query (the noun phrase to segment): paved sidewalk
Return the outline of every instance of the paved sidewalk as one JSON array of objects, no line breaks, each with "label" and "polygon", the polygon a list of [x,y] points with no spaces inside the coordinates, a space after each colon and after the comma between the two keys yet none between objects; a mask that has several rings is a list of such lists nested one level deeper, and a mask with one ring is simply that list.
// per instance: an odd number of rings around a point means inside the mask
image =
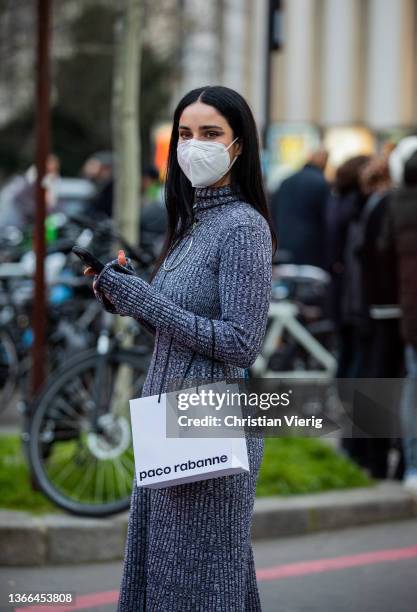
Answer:
[{"label": "paved sidewalk", "polygon": [[[385,522],[417,517],[417,500],[404,490],[401,484],[396,481],[385,481],[373,487],[297,496],[261,498],[256,500],[252,532],[254,540],[300,535],[321,531],[339,529],[352,526]],[[46,514],[39,517],[23,512],[1,510],[0,515],[0,565],[46,565],[68,563],[80,563],[123,559],[128,512],[107,519],[80,518],[65,514]]]}]

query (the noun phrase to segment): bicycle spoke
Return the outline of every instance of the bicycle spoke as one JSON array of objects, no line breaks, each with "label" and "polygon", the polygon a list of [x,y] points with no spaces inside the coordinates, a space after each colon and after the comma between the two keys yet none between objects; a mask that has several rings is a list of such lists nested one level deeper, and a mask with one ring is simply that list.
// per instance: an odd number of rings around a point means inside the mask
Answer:
[{"label": "bicycle spoke", "polygon": [[64,398],[60,397],[57,401],[57,405],[56,407],[57,409],[71,417],[73,415],[75,416],[77,420],[79,419],[80,415],[73,406],[70,405]]},{"label": "bicycle spoke", "polygon": [[86,471],[78,487],[74,488],[72,492],[73,497],[80,500],[82,499],[82,494],[86,487],[89,482],[89,478],[91,473],[96,466],[96,460],[92,458],[91,462]]},{"label": "bicycle spoke", "polygon": [[[115,466],[118,466],[118,471],[121,477],[116,479],[116,483],[119,485],[119,491],[122,497],[128,495],[129,491],[129,486],[125,486],[127,481],[129,485],[132,484],[128,480],[130,473],[123,465],[120,460],[121,459],[116,458],[115,462]],[[120,486],[123,484],[123,490],[122,492]]]},{"label": "bicycle spoke", "polygon": [[126,465],[127,470],[133,471],[134,469],[134,460],[130,460],[130,462],[127,457],[121,457],[120,460],[125,467]]},{"label": "bicycle spoke", "polygon": [[69,462],[64,468],[64,469],[59,472],[58,476],[53,480],[55,480],[55,484],[60,483],[62,484],[68,478],[69,474],[70,474],[76,471],[76,467],[73,463]]},{"label": "bicycle spoke", "polygon": [[[109,499],[113,499],[113,500],[117,499],[116,494],[115,487],[113,486],[114,484],[113,480],[115,480],[111,478],[107,481],[110,483],[111,483],[111,493],[112,493]],[[111,467],[114,467],[113,464],[114,463],[110,463]]]},{"label": "bicycle spoke", "polygon": [[94,500],[99,502],[104,499],[105,481],[105,467],[102,462],[98,462],[96,473],[94,492]]}]

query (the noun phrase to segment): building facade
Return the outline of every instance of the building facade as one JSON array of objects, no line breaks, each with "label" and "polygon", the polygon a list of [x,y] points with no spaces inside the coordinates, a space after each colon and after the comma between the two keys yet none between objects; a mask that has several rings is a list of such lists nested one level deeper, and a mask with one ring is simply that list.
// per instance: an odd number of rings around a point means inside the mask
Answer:
[{"label": "building facade", "polygon": [[273,90],[272,121],[311,121],[326,126],[356,123],[362,123],[375,130],[383,130],[413,126],[417,121],[417,0],[288,0],[283,4],[284,36],[284,47],[274,65],[276,85]]},{"label": "building facade", "polygon": [[[336,166],[348,157],[357,153],[374,151],[386,138],[395,141],[403,135],[417,132],[417,0],[283,0],[281,13],[283,37],[281,50],[272,53],[269,146],[273,158],[277,161],[277,148],[284,132],[287,154],[304,151],[300,138],[311,144],[321,138],[330,150],[332,165]],[[316,138],[312,134],[311,129],[316,130]]]},{"label": "building facade", "polygon": [[[268,0],[182,0],[181,7],[188,24],[182,55],[182,76],[176,95],[203,84],[218,83],[235,88],[247,98],[253,109],[261,135],[265,134],[271,166],[292,167],[300,164],[310,149],[323,140],[330,149],[334,166],[356,152],[369,152],[377,148],[379,142],[388,137],[395,139],[403,134],[413,132],[417,125],[417,0],[283,0],[279,3]],[[276,14],[281,46],[279,50],[269,51],[269,23],[270,7],[280,5],[281,9]]]}]

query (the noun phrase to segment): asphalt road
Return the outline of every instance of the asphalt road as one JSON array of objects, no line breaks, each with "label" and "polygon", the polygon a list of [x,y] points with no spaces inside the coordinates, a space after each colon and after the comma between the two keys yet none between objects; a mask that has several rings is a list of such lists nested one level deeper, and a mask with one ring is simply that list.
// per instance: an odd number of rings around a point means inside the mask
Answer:
[{"label": "asphalt road", "polygon": [[[373,525],[317,534],[255,543],[254,548],[263,612],[392,612],[417,612],[417,520]],[[76,606],[66,609],[96,612],[115,611],[122,567],[121,562],[72,566],[60,566],[36,568],[2,568],[0,574],[0,612],[10,612],[14,608],[8,605],[8,593],[66,591],[78,593]],[[26,612],[34,612],[40,608],[25,608]],[[49,607],[42,610],[53,612],[57,608]],[[14,609],[23,611],[23,606]]]}]

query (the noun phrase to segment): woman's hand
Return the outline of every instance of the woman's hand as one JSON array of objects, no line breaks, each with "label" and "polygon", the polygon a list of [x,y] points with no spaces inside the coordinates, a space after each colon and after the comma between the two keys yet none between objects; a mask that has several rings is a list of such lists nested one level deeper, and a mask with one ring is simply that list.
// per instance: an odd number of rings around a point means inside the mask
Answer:
[{"label": "woman's hand", "polygon": [[[119,264],[122,265],[126,265],[127,262],[126,257],[124,250],[119,250],[117,259]],[[88,276],[88,275],[92,276],[96,275],[96,273],[91,266],[87,266],[84,270],[83,274]],[[93,283],[93,289],[95,289],[95,283]]]}]

